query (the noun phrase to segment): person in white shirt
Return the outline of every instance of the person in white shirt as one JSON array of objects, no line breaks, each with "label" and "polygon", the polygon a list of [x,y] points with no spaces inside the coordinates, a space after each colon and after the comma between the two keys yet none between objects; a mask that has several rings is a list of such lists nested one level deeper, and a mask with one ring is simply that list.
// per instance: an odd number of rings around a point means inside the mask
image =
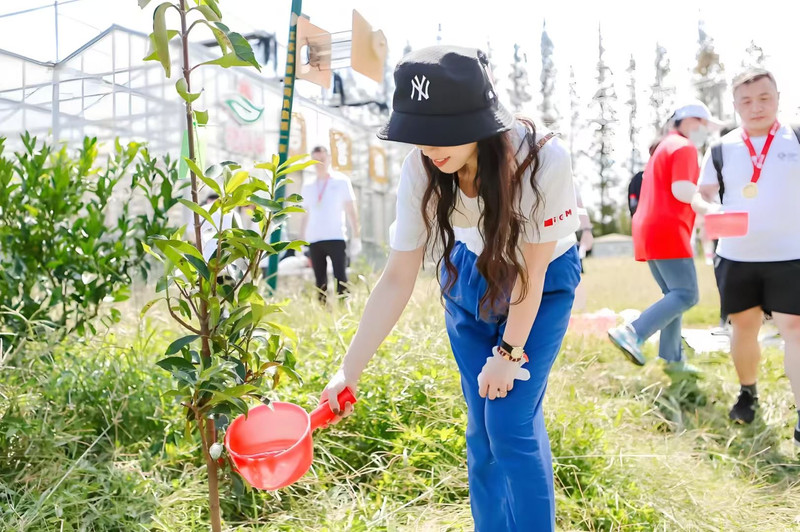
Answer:
[{"label": "person in white shirt", "polygon": [[[749,423],[753,421],[758,404],[756,385],[760,355],[758,336],[764,312],[770,312],[785,342],[785,370],[794,391],[796,406],[800,406],[800,207],[800,142],[791,128],[778,122],[779,95],[773,74],[763,69],[751,69],[735,78],[733,84],[734,105],[742,121],[742,127],[733,130],[721,139],[722,168],[720,181],[709,149],[704,160],[694,207],[701,212],[713,212],[720,209],[724,212],[741,211],[748,213],[748,230],[745,236],[719,238],[715,270],[723,312],[728,315],[732,326],[731,354],[741,385],[740,394],[729,415],[734,422]],[[800,445],[800,421],[794,432],[794,441]]]},{"label": "person in white shirt", "polygon": [[359,255],[361,249],[360,228],[354,192],[349,178],[343,174],[331,171],[329,152],[324,146],[317,146],[312,150],[311,157],[320,163],[314,166],[316,173],[316,180],[304,185],[301,194],[303,198],[302,205],[306,212],[301,221],[301,235],[309,243],[310,257],[315,277],[315,283],[320,301],[326,303],[328,277],[326,262],[330,259],[336,284],[336,292],[341,297],[347,293],[347,231],[346,222],[348,220],[352,234],[349,243],[349,251],[351,256]]},{"label": "person in white shirt", "polygon": [[427,248],[439,258],[438,276],[444,302],[446,329],[459,370],[468,412],[466,435],[471,507],[476,531],[519,530],[553,531],[556,527],[552,460],[542,407],[548,376],[566,332],[580,271],[575,234],[579,220],[568,149],[554,134],[538,132],[531,120],[513,117],[498,101],[485,54],[477,49],[437,45],[407,54],[396,67],[393,112],[379,138],[415,145],[403,164],[397,194],[396,220],[390,232],[391,250],[386,268],[370,296],[358,329],[339,369],[322,394],[336,415],[352,413],[352,405],[339,405],[338,396],[348,386],[353,392],[365,367],[401,315],[411,295]]}]

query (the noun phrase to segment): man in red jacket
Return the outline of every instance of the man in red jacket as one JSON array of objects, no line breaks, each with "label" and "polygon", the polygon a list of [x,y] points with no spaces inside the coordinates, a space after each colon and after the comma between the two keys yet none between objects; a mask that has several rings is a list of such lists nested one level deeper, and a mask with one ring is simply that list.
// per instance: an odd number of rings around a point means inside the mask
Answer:
[{"label": "man in red jacket", "polygon": [[710,127],[718,125],[705,105],[696,100],[676,109],[672,117],[673,126],[670,132],[660,143],[648,162],[644,172],[641,194],[636,212],[632,220],[632,228],[636,261],[646,261],[663,294],[663,298],[645,310],[637,320],[608,331],[609,338],[634,364],[643,365],[646,361],[641,348],[643,342],[657,331],[661,331],[658,356],[667,363],[667,372],[696,374],[698,370],[687,363],[681,345],[681,315],[698,302],[698,291],[691,239],[695,216],[691,205],[699,175],[698,148],[705,143]]}]

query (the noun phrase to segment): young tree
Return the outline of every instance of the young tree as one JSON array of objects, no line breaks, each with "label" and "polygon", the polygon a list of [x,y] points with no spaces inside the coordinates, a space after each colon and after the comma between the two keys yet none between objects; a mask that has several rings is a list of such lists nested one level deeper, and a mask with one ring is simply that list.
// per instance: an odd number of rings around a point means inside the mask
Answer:
[{"label": "young tree", "polygon": [[494,50],[489,39],[487,37],[486,48],[486,55],[488,60],[490,71],[492,74],[496,92],[499,91],[499,85],[500,81],[498,71],[498,66],[494,59]]},{"label": "young tree", "polygon": [[576,171],[577,153],[575,146],[576,141],[580,128],[581,113],[580,110],[581,104],[579,95],[577,91],[577,82],[575,77],[574,68],[570,65],[569,84],[570,114],[570,133],[569,140],[571,159],[571,165],[574,173]]},{"label": "young tree", "polygon": [[626,103],[629,111],[628,135],[631,148],[629,164],[630,164],[630,174],[632,175],[638,171],[641,165],[641,158],[637,146],[639,129],[637,121],[638,115],[638,103],[635,71],[636,73],[636,63],[633,55],[631,55],[627,72],[629,76],[628,82],[629,98]]},{"label": "young tree", "polygon": [[[260,67],[247,40],[221,22],[222,16],[216,0],[180,0],[160,3],[154,10],[151,53],[144,59],[160,62],[168,79],[172,68],[170,41],[177,37],[181,43],[180,74],[175,86],[177,94],[184,102],[189,153],[185,161],[190,169],[191,201],[180,200],[193,214],[193,239],[184,240],[182,231],[157,237],[142,246],[164,265],[164,275],[156,289],[162,296],[144,306],[142,314],[159,301],[164,301],[173,319],[186,333],[171,344],[157,365],[172,374],[176,386],[164,396],[178,400],[185,409],[187,436],[198,435],[208,472],[210,521],[213,532],[221,531],[219,491],[219,462],[222,446],[217,442],[220,429],[230,415],[249,411],[245,399],[262,400],[266,391],[277,384],[281,374],[295,378],[293,345],[297,340],[291,330],[273,320],[280,306],[267,302],[259,292],[258,279],[262,259],[288,249],[301,250],[302,242],[270,242],[270,237],[291,212],[300,212],[298,195],[283,198],[279,191],[288,181],[288,175],[309,166],[309,162],[299,163],[306,155],[295,156],[280,164],[278,156],[254,167],[270,177],[263,179],[229,160],[205,169],[200,168],[196,154],[196,128],[207,125],[208,113],[194,108],[202,93],[192,91],[192,73],[199,67]],[[221,56],[200,64],[190,65],[189,37],[191,32],[199,29],[210,31],[220,48]],[[247,209],[257,230],[243,229],[232,222],[228,228],[223,221],[239,209]],[[200,189],[202,185],[219,197],[213,203],[200,205]],[[179,30],[168,29],[167,15],[177,18]],[[143,9],[151,0],[139,0]]]},{"label": "young tree", "polygon": [[557,71],[553,61],[553,57],[554,45],[546,30],[546,21],[543,25],[541,37],[541,57],[542,65],[540,77],[541,87],[541,95],[542,99],[539,108],[541,118],[544,125],[550,129],[556,130],[559,118],[559,114],[556,106],[553,100],[554,96],[555,83]]},{"label": "young tree", "polygon": [[699,99],[707,105],[714,116],[723,118],[723,103],[726,84],[724,66],[720,61],[719,54],[715,52],[714,40],[706,33],[704,21],[699,21],[698,26],[698,51],[696,55],[697,63],[694,69],[694,77],[693,82]]},{"label": "young tree", "polygon": [[591,154],[597,166],[597,178],[595,186],[599,193],[599,226],[602,235],[617,231],[616,214],[616,205],[612,198],[612,194],[619,181],[615,168],[613,139],[615,126],[617,122],[615,106],[617,98],[613,81],[613,73],[605,62],[601,29],[598,34],[597,90],[593,98],[592,105],[595,114],[591,121],[595,126]]},{"label": "young tree", "polygon": [[669,84],[669,75],[671,71],[670,65],[670,61],[667,55],[667,50],[657,42],[656,46],[655,69],[655,76],[653,85],[651,85],[651,91],[650,102],[652,114],[652,123],[655,135],[658,136],[663,133],[664,127],[672,110],[674,103],[675,88]]},{"label": "young tree", "polygon": [[529,102],[533,98],[529,92],[529,84],[527,70],[527,59],[526,55],[521,53],[519,44],[514,44],[514,60],[511,66],[511,70],[509,77],[512,86],[508,90],[511,106],[515,112],[521,112],[525,103]]}]

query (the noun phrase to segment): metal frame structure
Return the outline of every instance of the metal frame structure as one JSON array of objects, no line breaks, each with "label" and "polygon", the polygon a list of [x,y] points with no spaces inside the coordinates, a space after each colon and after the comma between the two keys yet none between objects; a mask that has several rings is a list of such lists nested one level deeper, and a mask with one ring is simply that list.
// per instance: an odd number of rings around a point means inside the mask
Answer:
[{"label": "metal frame structure", "polygon": [[[76,147],[86,135],[108,144],[114,139],[146,141],[153,153],[169,153],[175,157],[180,155],[184,115],[181,102],[158,62],[143,62],[149,47],[149,36],[114,24],[59,62],[41,62],[0,48],[0,137],[7,137],[6,148],[12,151],[20,146],[19,135],[23,132]],[[217,68],[195,70],[193,86],[203,88],[203,94],[195,106],[209,111],[209,126],[200,133],[207,161],[236,160],[245,164],[270,157],[278,148],[282,85],[273,65],[261,74],[252,69],[236,68],[223,71]],[[373,249],[386,244],[389,224],[394,217],[394,189],[405,149],[386,145],[390,180],[378,182],[369,179],[369,147],[381,144],[374,136],[374,127],[363,125],[363,110],[353,110],[351,114],[361,120],[349,118],[346,110],[329,108],[297,95],[294,110],[302,115],[308,134],[308,148],[316,144],[328,144],[329,130],[347,132],[353,145],[351,178],[360,203],[364,240]],[[264,110],[260,120],[251,124],[238,123],[224,102],[231,95],[240,96],[244,88],[248,99]],[[189,51],[193,64],[213,57],[213,51],[201,43],[194,43]],[[303,179],[299,180],[288,193],[299,191]],[[296,237],[297,226],[290,224],[289,233]],[[177,60],[179,55],[176,42],[173,57]],[[181,71],[177,63],[172,72]]]}]

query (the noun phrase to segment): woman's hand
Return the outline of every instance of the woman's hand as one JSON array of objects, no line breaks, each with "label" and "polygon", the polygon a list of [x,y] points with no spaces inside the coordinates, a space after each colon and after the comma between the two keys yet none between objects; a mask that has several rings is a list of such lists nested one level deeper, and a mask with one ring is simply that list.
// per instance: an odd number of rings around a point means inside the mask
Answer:
[{"label": "woman's hand", "polygon": [[339,394],[348,386],[355,397],[357,392],[358,377],[352,377],[348,378],[345,373],[344,369],[340,369],[331,379],[323,391],[320,397],[320,404],[327,399],[329,407],[336,416],[330,423],[334,424],[353,413],[354,409],[353,404],[347,402],[342,405],[339,404],[338,399]]},{"label": "woman's hand", "polygon": [[530,372],[526,369],[521,367],[524,361],[522,360],[516,362],[508,360],[501,355],[497,346],[492,349],[493,356],[487,358],[485,363],[478,377],[479,396],[493,400],[496,398],[504,398],[513,387],[515,380],[527,381],[530,377]]}]

